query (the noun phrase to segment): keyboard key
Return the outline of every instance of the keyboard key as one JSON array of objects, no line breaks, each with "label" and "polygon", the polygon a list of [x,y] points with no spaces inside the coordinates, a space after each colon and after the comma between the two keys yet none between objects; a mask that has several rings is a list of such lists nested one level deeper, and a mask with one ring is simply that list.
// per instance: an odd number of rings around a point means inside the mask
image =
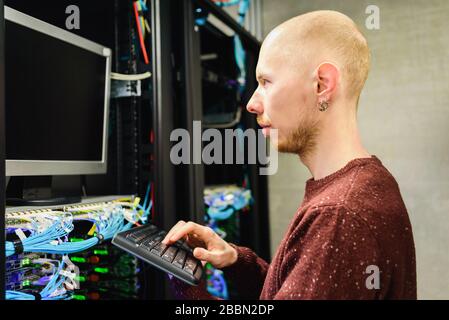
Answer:
[{"label": "keyboard key", "polygon": [[185,240],[179,240],[173,244],[175,245],[179,248],[181,248],[190,252],[194,252],[193,251],[187,244]]},{"label": "keyboard key", "polygon": [[173,265],[174,265],[182,269],[184,267],[185,259],[186,261],[187,252],[184,250],[180,249],[177,254],[173,261]]},{"label": "keyboard key", "polygon": [[155,228],[144,228],[146,229],[137,230],[137,232],[133,232],[127,235],[127,239],[131,240],[131,241],[137,245],[138,245],[144,241],[149,237],[154,234],[158,230]]},{"label": "keyboard key", "polygon": [[[202,269],[201,267],[197,267],[196,271],[195,272],[194,276],[196,279],[200,279],[202,275]],[[201,262],[200,263],[201,265]]]},{"label": "keyboard key", "polygon": [[140,236],[148,233],[152,233],[158,230],[153,227],[152,225],[151,227],[147,227],[135,230],[130,231],[130,233],[136,235],[136,236]]},{"label": "keyboard key", "polygon": [[133,243],[137,243],[139,240],[140,236],[133,233],[131,233],[127,235],[127,239],[133,242]]},{"label": "keyboard key", "polygon": [[178,250],[178,248],[173,246],[170,246],[165,252],[162,256],[163,259],[166,260],[171,263],[173,260]]},{"label": "keyboard key", "polygon": [[193,257],[189,255],[185,263],[184,270],[190,274],[193,275],[195,272],[197,264],[197,260],[193,258]]},{"label": "keyboard key", "polygon": [[142,243],[142,247],[143,247],[149,250],[153,249],[153,248],[157,243],[161,242],[164,237],[162,233],[161,233],[147,239],[143,242]]},{"label": "keyboard key", "polygon": [[159,256],[163,256],[162,255],[167,248],[167,245],[166,245],[161,242],[160,242],[150,251],[153,253]]},{"label": "keyboard key", "polygon": [[151,238],[146,239],[145,241],[141,243],[141,247],[142,247],[150,251],[151,251],[156,244],[160,242],[159,240],[149,237]]}]

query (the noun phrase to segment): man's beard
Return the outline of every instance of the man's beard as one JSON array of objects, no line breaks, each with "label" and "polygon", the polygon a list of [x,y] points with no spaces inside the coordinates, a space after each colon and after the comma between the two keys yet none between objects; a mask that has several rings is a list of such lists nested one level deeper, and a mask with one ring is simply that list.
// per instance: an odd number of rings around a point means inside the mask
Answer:
[{"label": "man's beard", "polygon": [[301,158],[306,157],[313,151],[316,145],[316,139],[318,135],[319,129],[318,124],[309,120],[303,120],[296,129],[288,133],[288,136],[284,139],[278,139],[277,148],[279,152],[292,153],[297,155],[301,157]]}]

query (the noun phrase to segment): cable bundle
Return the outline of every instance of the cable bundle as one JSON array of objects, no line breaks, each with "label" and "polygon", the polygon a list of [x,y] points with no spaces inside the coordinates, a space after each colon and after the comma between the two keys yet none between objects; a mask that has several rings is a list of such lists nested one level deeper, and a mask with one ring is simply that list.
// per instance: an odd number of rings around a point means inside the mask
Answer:
[{"label": "cable bundle", "polygon": [[234,212],[241,210],[246,207],[250,205],[252,201],[251,191],[246,189],[236,187],[231,185],[231,186],[215,188],[213,189],[206,189],[204,198],[206,206],[208,206],[207,213],[210,218],[216,220],[225,220],[229,218]]},{"label": "cable bundle", "polygon": [[[234,42],[235,52],[234,52],[236,63],[239,69],[240,73],[238,80],[240,87],[240,92],[243,92],[246,85],[246,71],[245,67],[246,59],[246,53],[243,47],[240,37],[236,34],[234,37]],[[226,1],[218,0],[214,2],[219,6],[224,7],[234,6],[239,5],[238,12],[238,23],[243,26],[246,14],[249,8],[250,4],[249,0],[234,0]]]},{"label": "cable bundle", "polygon": [[[53,241],[60,241],[60,239],[68,235],[73,229],[73,220],[71,215],[66,213],[60,213],[60,216],[46,215],[45,217],[47,221],[51,220],[53,221],[50,226],[43,230],[41,227],[35,226],[31,230],[31,234],[29,237],[12,242],[7,240],[5,246],[6,250],[6,257],[10,256],[16,253],[29,252],[45,252],[45,249],[49,247]],[[36,220],[33,220],[33,224],[36,225]]]},{"label": "cable bundle", "polygon": [[[16,228],[15,231],[19,239],[6,242],[6,256],[27,252],[34,252],[63,255],[62,261],[50,259],[37,259],[41,262],[49,260],[53,265],[53,272],[51,276],[47,275],[34,284],[40,286],[45,286],[41,291],[33,290],[16,291],[8,290],[5,297],[10,300],[60,300],[71,299],[73,293],[71,290],[79,287],[74,278],[80,274],[71,272],[76,267],[66,255],[86,250],[106,240],[111,239],[117,233],[131,229],[135,225],[147,222],[152,205],[150,197],[151,184],[149,182],[143,206],[139,204],[140,198],[135,198],[133,202],[125,198],[106,203],[94,203],[71,207],[66,207],[61,211],[53,211],[33,213],[29,215],[23,215],[19,218],[29,223],[25,230],[29,236],[27,237],[21,228]],[[74,221],[80,221],[85,220],[94,223],[88,234],[90,238],[81,241],[69,242],[69,237],[74,228]]]},{"label": "cable bundle", "polygon": [[129,213],[130,209],[125,209],[120,205],[131,205],[133,209],[135,207],[130,204],[125,202],[124,203],[116,203],[110,208],[105,208],[102,210],[94,211],[89,213],[89,219],[95,223],[96,235],[91,238],[77,242],[65,242],[52,245],[41,246],[39,252],[58,254],[70,254],[86,250],[106,240],[112,239],[112,238],[116,233],[128,230],[136,223],[138,219],[128,222],[130,214]]},{"label": "cable bundle", "polygon": [[46,286],[42,289],[39,293],[30,291],[28,292],[22,292],[7,290],[6,293],[6,299],[9,300],[67,300],[71,298],[71,292],[67,290],[64,284],[66,284],[68,279],[69,279],[68,274],[63,272],[63,269],[66,264],[65,261],[71,261],[67,257],[63,257],[62,261],[58,265]]},{"label": "cable bundle", "polygon": [[65,212],[59,212],[58,215],[45,215],[45,219],[51,221],[51,225],[43,229],[42,226],[42,217],[38,224],[34,219],[32,222],[31,235],[20,240],[6,242],[6,256],[10,256],[16,253],[27,252],[39,252],[53,254],[70,254],[86,250],[106,240],[112,239],[116,233],[128,230],[140,221],[145,223],[149,214],[152,204],[151,200],[147,203],[148,197],[146,198],[143,206],[139,205],[139,197],[134,203],[126,202],[115,202],[108,206],[104,207],[99,206],[95,209],[86,211],[89,217],[87,220],[92,221],[95,225],[95,235],[88,239],[77,242],[69,242],[62,240],[74,229],[72,214]]}]

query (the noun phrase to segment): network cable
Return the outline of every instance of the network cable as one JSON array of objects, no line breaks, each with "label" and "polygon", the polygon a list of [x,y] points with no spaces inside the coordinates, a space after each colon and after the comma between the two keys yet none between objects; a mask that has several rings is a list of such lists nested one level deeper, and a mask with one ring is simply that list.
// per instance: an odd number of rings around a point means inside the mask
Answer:
[{"label": "network cable", "polygon": [[[120,207],[115,207],[108,215],[106,212],[106,218],[103,216],[104,212],[97,212],[91,213],[92,216],[97,215],[93,220],[95,224],[96,231],[96,235],[88,239],[77,242],[64,242],[54,246],[48,245],[40,247],[40,252],[59,254],[70,254],[86,250],[106,240],[112,239],[115,234],[120,232],[129,230],[139,220],[141,220],[141,217],[135,220],[129,215],[127,215],[128,211]],[[137,208],[145,212],[140,216],[144,216],[146,211],[142,206],[128,203],[126,202],[118,202],[114,205],[129,206],[132,208]]]},{"label": "network cable", "polygon": [[208,206],[207,213],[211,219],[218,220],[225,220],[229,218],[233,213],[242,209],[250,205],[253,199],[252,198],[251,191],[247,189],[238,188],[234,186],[228,186],[230,187],[215,188],[217,189],[207,190],[204,198],[206,206]]},{"label": "network cable", "polygon": [[145,72],[140,74],[124,74],[113,72],[111,72],[111,79],[115,80],[128,81],[132,81],[143,80],[151,77],[153,75],[149,72]]},{"label": "network cable", "polygon": [[149,64],[149,61],[147,51],[144,40],[144,32],[145,28],[142,24],[142,22],[140,18],[139,17],[139,12],[142,12],[141,7],[141,5],[139,1],[134,1],[133,3],[133,7],[136,23],[138,34],[141,49],[145,63],[145,64]]},{"label": "network cable", "polygon": [[73,229],[73,220],[71,215],[66,213],[61,213],[60,216],[45,215],[45,218],[53,220],[53,223],[49,227],[40,232],[38,227],[33,228],[29,237],[23,237],[12,242],[10,241],[6,241],[5,245],[7,257],[16,253],[29,252],[42,252],[41,248],[51,244],[52,241],[56,241],[68,235]]},{"label": "network cable", "polygon": [[6,299],[9,300],[67,300],[71,298],[71,292],[66,290],[65,285],[70,278],[68,276],[73,274],[69,272],[63,272],[63,268],[66,264],[65,261],[70,261],[65,255],[62,260],[58,266],[55,270],[46,286],[39,292],[35,292],[31,291],[27,292],[21,292],[9,290],[6,291]]},{"label": "network cable", "polygon": [[[235,55],[236,62],[238,67],[240,71],[240,75],[239,76],[238,81],[240,85],[240,90],[241,94],[244,90],[246,85],[246,70],[245,66],[246,58],[246,53],[242,45],[240,37],[236,34],[234,37]],[[238,20],[239,24],[243,26],[246,14],[249,8],[249,0],[241,0],[239,6],[239,10],[238,12],[239,16]]]},{"label": "network cable", "polygon": [[[240,94],[244,91],[246,84],[246,70],[245,66],[246,60],[246,53],[243,47],[240,37],[236,34],[234,37],[234,52],[236,63],[238,67],[240,72],[238,80],[240,87]],[[244,24],[245,18],[250,5],[250,0],[231,0],[229,1],[215,1],[216,4],[221,7],[227,7],[232,6],[239,5],[238,14],[238,23],[243,26]]]},{"label": "network cable", "polygon": [[10,256],[16,253],[27,252],[40,252],[52,254],[70,254],[86,250],[106,240],[111,239],[116,233],[129,230],[135,224],[139,221],[145,222],[152,206],[151,199],[146,207],[138,204],[140,198],[136,198],[134,203],[126,202],[115,202],[109,208],[98,206],[97,210],[85,210],[88,214],[87,220],[94,222],[95,235],[88,239],[76,242],[63,241],[62,238],[66,237],[74,229],[72,214],[65,212],[61,213],[61,217],[53,217],[54,221],[48,228],[41,232],[31,231],[31,235],[13,242],[9,241],[6,242],[6,256]]}]

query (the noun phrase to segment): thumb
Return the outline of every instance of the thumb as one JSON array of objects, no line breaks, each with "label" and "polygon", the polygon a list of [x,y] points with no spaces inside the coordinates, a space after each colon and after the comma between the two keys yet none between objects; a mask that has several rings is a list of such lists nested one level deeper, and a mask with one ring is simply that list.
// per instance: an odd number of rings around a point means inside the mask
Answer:
[{"label": "thumb", "polygon": [[212,257],[211,253],[207,250],[206,249],[197,247],[197,248],[194,249],[193,253],[194,257],[200,260],[208,261],[209,262]]}]

